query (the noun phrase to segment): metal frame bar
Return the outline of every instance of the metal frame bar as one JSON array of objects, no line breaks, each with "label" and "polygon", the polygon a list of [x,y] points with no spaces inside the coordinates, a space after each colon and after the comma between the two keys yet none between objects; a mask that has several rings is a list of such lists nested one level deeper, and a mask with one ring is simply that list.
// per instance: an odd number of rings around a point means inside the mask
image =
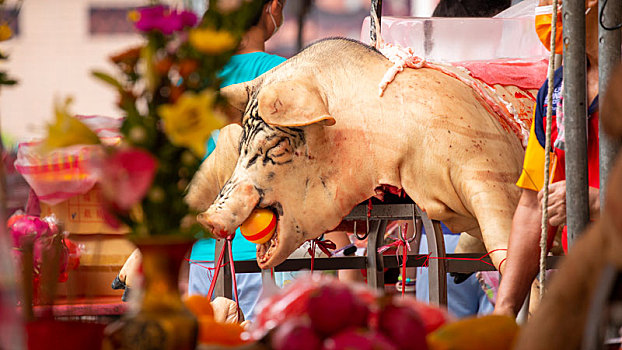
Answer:
[{"label": "metal frame bar", "polygon": [[[447,305],[447,273],[452,272],[469,273],[479,271],[495,271],[488,256],[482,259],[482,254],[446,254],[440,222],[428,219],[427,213],[411,202],[405,202],[401,204],[374,204],[370,211],[370,230],[368,238],[368,256],[358,256],[322,258],[314,258],[314,271],[354,269],[367,269],[368,284],[373,288],[384,290],[384,268],[397,268],[401,265],[395,256],[386,256],[377,253],[379,247],[383,244],[382,240],[389,220],[414,220],[420,217],[426,230],[429,256],[436,257],[441,259],[427,259],[428,255],[416,254],[409,254],[406,263],[406,267],[423,267],[427,261],[429,270],[430,302],[440,305]],[[311,258],[296,258],[287,260],[274,268],[275,272],[304,270],[309,268],[311,264]],[[261,272],[264,282],[271,279],[269,270],[261,270],[255,260],[234,262],[236,273],[256,273]],[[222,268],[214,295],[231,297],[231,274],[229,268]],[[368,205],[364,203],[354,208],[350,214],[346,216],[343,220],[363,220],[367,218]],[[555,266],[559,261],[560,257],[547,257],[547,266]],[[224,239],[217,242],[215,256],[219,255]],[[461,260],[465,258],[475,260]]]},{"label": "metal frame bar", "polygon": [[373,220],[370,225],[370,230],[368,238],[367,259],[367,283],[371,288],[384,290],[384,261],[383,256],[377,249],[383,245],[384,237],[388,221],[386,220]]},{"label": "metal frame bar", "polygon": [[[454,272],[467,273],[479,271],[495,271],[495,267],[488,265],[492,263],[489,257],[484,257],[481,261],[471,260],[451,260],[451,258],[467,259],[480,259],[483,254],[473,253],[459,253],[455,254],[447,254],[447,272]],[[314,270],[320,271],[335,270],[362,269],[367,268],[367,257],[363,256],[351,256],[349,257],[328,257],[315,258],[314,265]],[[287,260],[275,267],[275,272],[304,270],[309,268],[311,259],[309,258],[296,258]],[[258,266],[256,261],[252,260],[245,261],[235,261],[236,274],[241,273],[255,273],[262,272],[262,274],[270,270],[261,270]],[[424,267],[427,255],[423,254],[408,254],[406,267]],[[398,268],[400,266],[395,256],[383,256],[383,262],[384,268]],[[549,256],[547,259],[547,266],[553,268],[559,264],[562,258],[558,256]]]},{"label": "metal frame bar", "polygon": [[[216,283],[214,291],[214,296],[223,296],[232,299],[232,276],[231,271],[228,265],[229,259],[228,255],[225,251],[223,262]],[[215,249],[215,260],[214,264],[217,263],[216,259],[219,255],[222,249],[226,242],[224,239],[216,240]],[[214,265],[215,269],[218,267]]]},{"label": "metal frame bar", "polygon": [[568,236],[569,246],[577,238],[589,222],[589,203],[587,159],[587,112],[586,91],[585,22],[585,0],[565,0],[563,8],[563,16],[564,68],[563,72],[564,86],[564,122],[566,137],[565,151],[566,195]]},{"label": "metal frame bar", "polygon": [[447,305],[447,264],[444,238],[441,227],[440,222],[430,220],[425,211],[416,206],[416,214],[421,217],[425,228],[428,246],[428,253],[433,257],[437,257],[437,259],[430,259],[428,266],[429,292],[429,302],[439,305]]}]

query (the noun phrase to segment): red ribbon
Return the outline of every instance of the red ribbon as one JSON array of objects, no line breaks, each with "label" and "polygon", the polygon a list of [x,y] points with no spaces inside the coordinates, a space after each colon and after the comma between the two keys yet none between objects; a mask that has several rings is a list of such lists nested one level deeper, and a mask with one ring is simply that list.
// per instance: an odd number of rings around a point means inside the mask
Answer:
[{"label": "red ribbon", "polygon": [[220,269],[225,265],[222,264],[224,257],[225,251],[228,251],[229,261],[231,271],[233,287],[235,300],[238,312],[240,311],[239,300],[237,288],[237,284],[235,272],[235,269],[232,251],[232,240],[235,234],[231,234],[226,240],[220,253],[216,264],[214,268],[214,274],[210,286],[207,297],[211,301],[213,293],[219,273]]},{"label": "red ribbon", "polygon": [[336,244],[329,240],[324,240],[314,239],[310,241],[310,247],[308,251],[311,257],[311,264],[310,271],[313,272],[314,268],[315,250],[316,246],[329,257],[332,257],[332,252],[328,249],[336,249]]},{"label": "red ribbon", "polygon": [[396,256],[399,264],[399,255],[400,246],[402,249],[402,261],[401,265],[402,269],[402,298],[405,294],[406,270],[406,264],[408,253],[410,250],[410,246],[407,241],[405,237],[405,233],[409,224],[406,223],[398,239],[391,243],[378,248],[378,253],[381,254],[392,247],[396,247]]},{"label": "red ribbon", "polygon": [[425,258],[426,259],[422,265],[422,267],[428,267],[429,265],[429,260],[432,259],[456,260],[469,261],[479,261],[488,265],[494,267],[494,264],[488,262],[483,260],[486,257],[495,252],[500,251],[507,251],[507,249],[495,249],[485,254],[478,258],[469,258],[447,257],[432,257],[430,253],[417,258],[415,259],[421,259]]}]

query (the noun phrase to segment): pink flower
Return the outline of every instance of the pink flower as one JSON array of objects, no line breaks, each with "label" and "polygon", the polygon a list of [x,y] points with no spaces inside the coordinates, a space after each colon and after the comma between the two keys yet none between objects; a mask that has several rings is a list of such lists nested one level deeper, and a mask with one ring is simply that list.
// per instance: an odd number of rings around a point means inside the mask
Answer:
[{"label": "pink flower", "polygon": [[156,161],[150,153],[139,149],[122,149],[107,157],[96,165],[96,170],[105,200],[108,201],[115,210],[128,211],[143,198],[152,184],[156,168]]},{"label": "pink flower", "polygon": [[186,11],[181,10],[178,14],[181,19],[182,25],[182,26],[187,27],[193,27],[197,24],[198,20],[198,18],[194,12]]},{"label": "pink flower", "polygon": [[30,238],[33,241],[42,237],[51,236],[52,232],[47,222],[37,217],[25,215],[14,222],[9,228],[13,241],[14,247],[21,248],[26,239]]},{"label": "pink flower", "polygon": [[148,32],[154,30],[159,31],[166,35],[169,35],[175,32],[180,31],[185,27],[191,27],[197,24],[198,18],[193,12],[185,11],[172,10],[163,5],[157,5],[157,6],[141,8],[137,10],[138,14],[138,19],[135,23],[135,28],[142,32]]}]

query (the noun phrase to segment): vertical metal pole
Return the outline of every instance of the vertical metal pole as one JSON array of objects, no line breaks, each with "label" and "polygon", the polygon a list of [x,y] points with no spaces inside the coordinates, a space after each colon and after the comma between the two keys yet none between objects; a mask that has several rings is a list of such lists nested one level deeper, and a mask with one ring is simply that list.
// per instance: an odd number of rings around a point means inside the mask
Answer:
[{"label": "vertical metal pole", "polygon": [[[599,96],[603,97],[613,71],[620,61],[621,51],[621,34],[620,29],[612,30],[608,30],[602,27],[599,23]],[[604,198],[606,182],[610,169],[613,164],[616,154],[620,146],[619,142],[612,139],[604,132],[601,122],[603,115],[602,103],[599,106],[599,153],[600,175],[600,196],[601,210],[603,210],[605,202]],[[619,2],[613,1],[609,1],[608,7],[603,8],[605,1],[599,0],[599,18],[604,11],[603,23],[608,27],[619,24],[622,18],[622,7]]]},{"label": "vertical metal pole", "polygon": [[374,289],[379,289],[384,292],[384,264],[383,255],[378,252],[378,248],[382,246],[387,225],[387,220],[373,220],[370,225],[370,231],[368,237],[367,260],[367,282],[368,286]]},{"label": "vertical metal pole", "polygon": [[426,233],[428,245],[428,252],[431,258],[428,263],[429,301],[433,304],[447,306],[447,275],[446,254],[442,229],[439,221],[429,219],[426,212],[416,206],[417,214],[421,217]]},{"label": "vertical metal pole", "polygon": [[[370,45],[375,46],[377,40],[376,33],[376,29],[378,26],[378,32],[380,32],[381,25],[382,5],[382,0],[371,0],[370,13]],[[376,23],[376,18],[377,20],[378,23]]]},{"label": "vertical metal pole", "polygon": [[[232,277],[230,268],[227,263],[229,262],[229,258],[227,253],[225,252],[224,256],[218,277],[216,281],[216,285],[214,291],[214,296],[219,297],[217,296],[225,297],[231,299],[233,294],[232,291]],[[218,263],[217,258],[226,242],[226,239],[220,239],[216,241],[215,247],[214,264],[214,268],[220,268],[216,264]]]},{"label": "vertical metal pole", "polygon": [[563,16],[564,68],[563,72],[564,86],[563,102],[564,110],[564,122],[566,135],[565,156],[567,225],[569,246],[575,240],[589,222],[588,172],[587,163],[587,113],[586,90],[585,24],[585,0],[565,0],[563,7]]}]

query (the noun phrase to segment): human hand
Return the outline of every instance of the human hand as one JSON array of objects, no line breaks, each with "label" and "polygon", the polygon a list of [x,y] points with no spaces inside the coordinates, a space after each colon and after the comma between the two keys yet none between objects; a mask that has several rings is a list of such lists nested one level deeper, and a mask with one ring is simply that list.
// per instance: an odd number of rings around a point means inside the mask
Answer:
[{"label": "human hand", "polygon": [[600,192],[598,188],[593,187],[589,187],[589,197],[590,215],[590,219],[593,220],[599,217],[600,215]]},{"label": "human hand", "polygon": [[[565,224],[566,220],[566,185],[565,181],[560,181],[549,185],[549,192],[547,209],[548,215],[548,223],[553,226],[559,226]],[[542,210],[542,204],[544,197],[544,193],[542,189],[538,194],[539,209]]]}]

